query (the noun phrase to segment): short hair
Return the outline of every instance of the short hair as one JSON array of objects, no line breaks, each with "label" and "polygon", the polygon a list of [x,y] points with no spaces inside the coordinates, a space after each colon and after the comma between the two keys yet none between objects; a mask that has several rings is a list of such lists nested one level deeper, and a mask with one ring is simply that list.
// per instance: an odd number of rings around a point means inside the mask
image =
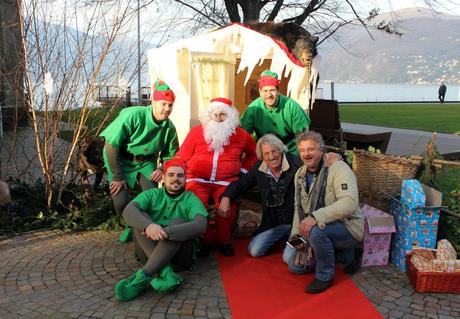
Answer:
[{"label": "short hair", "polygon": [[315,141],[320,149],[320,150],[324,151],[325,149],[325,143],[323,139],[321,134],[314,131],[304,131],[298,135],[296,139],[296,141],[297,147],[300,143],[300,142],[308,140],[312,140]]},{"label": "short hair", "polygon": [[263,156],[261,148],[264,143],[268,144],[282,153],[287,152],[287,148],[280,139],[273,134],[269,133],[261,137],[258,141],[256,147],[256,152],[258,159],[263,159]]}]

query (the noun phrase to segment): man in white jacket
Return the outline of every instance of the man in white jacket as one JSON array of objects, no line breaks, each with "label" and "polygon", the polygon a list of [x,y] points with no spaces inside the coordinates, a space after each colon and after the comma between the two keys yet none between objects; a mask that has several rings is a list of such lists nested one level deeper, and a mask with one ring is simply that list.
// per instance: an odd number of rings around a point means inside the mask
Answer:
[{"label": "man in white jacket", "polygon": [[[315,261],[315,280],[304,289],[308,293],[319,293],[327,289],[332,285],[335,274],[335,261],[336,251],[340,251],[347,266],[343,269],[350,274],[357,270],[360,253],[359,244],[362,240],[364,231],[364,220],[359,204],[357,184],[355,175],[348,165],[343,161],[338,161],[329,167],[323,166],[324,142],[320,134],[310,131],[305,131],[297,139],[297,145],[300,156],[304,164],[297,172],[294,180],[295,186],[295,208],[291,238],[299,236],[309,239],[313,249]],[[307,272],[296,260],[295,249],[287,246],[284,253],[283,258],[288,264],[291,271],[297,273]]]}]

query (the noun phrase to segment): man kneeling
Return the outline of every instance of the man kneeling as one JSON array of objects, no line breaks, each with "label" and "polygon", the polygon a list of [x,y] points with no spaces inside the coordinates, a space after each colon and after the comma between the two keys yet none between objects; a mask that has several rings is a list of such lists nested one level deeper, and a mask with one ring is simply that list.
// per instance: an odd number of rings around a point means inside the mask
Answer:
[{"label": "man kneeling", "polygon": [[182,282],[182,278],[172,270],[170,262],[185,268],[190,267],[193,261],[193,249],[192,240],[205,233],[207,222],[207,212],[200,200],[191,192],[185,190],[185,165],[181,160],[174,159],[164,163],[164,187],[160,189],[150,189],[141,193],[128,204],[123,212],[123,216],[128,225],[133,227],[137,241],[148,258],[144,266],[128,278],[120,280],[115,287],[115,295],[118,300],[125,301],[134,299],[150,285],[156,292],[165,292],[173,290]]},{"label": "man kneeling", "polygon": [[[359,266],[359,260],[361,252],[359,244],[362,240],[364,231],[364,220],[359,204],[357,185],[355,175],[348,165],[342,161],[337,161],[329,167],[323,164],[324,142],[320,134],[311,131],[302,133],[297,139],[297,145],[300,157],[304,164],[297,172],[294,180],[295,186],[295,204],[291,238],[301,235],[304,239],[309,239],[313,249],[316,266],[315,271],[315,280],[304,289],[308,293],[319,293],[329,288],[334,281],[336,256],[342,258],[341,262],[348,265],[343,270],[350,274],[355,272]],[[308,271],[307,265],[299,263],[302,247],[297,255],[296,249],[286,246],[283,256],[284,261],[288,263],[289,268],[292,272],[301,273]]]}]

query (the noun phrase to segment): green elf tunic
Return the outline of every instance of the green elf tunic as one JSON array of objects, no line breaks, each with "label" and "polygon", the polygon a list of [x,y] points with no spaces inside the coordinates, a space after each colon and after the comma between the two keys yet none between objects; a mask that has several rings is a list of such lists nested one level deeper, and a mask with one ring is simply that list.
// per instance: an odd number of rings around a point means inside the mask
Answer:
[{"label": "green elf tunic", "polygon": [[153,222],[164,227],[168,226],[171,220],[178,217],[187,222],[192,221],[197,215],[208,216],[208,214],[204,206],[198,197],[194,193],[185,190],[183,193],[176,197],[167,196],[165,187],[158,189],[149,189],[141,193],[132,200],[139,205],[139,209],[149,214],[150,217]]},{"label": "green elf tunic", "polygon": [[[124,178],[130,188],[135,188],[138,173],[144,175],[148,180],[153,172],[157,167],[158,156],[162,162],[172,158],[178,150],[178,140],[176,130],[172,122],[168,119],[161,122],[155,122],[152,111],[152,105],[149,106],[134,106],[122,110],[119,115],[100,135],[105,138],[106,142],[119,150],[120,156],[120,164]],[[137,156],[148,156],[149,160],[139,162],[130,160],[124,157],[125,151]],[[104,147],[104,160],[108,173],[108,180],[112,183],[113,176],[107,158],[106,150]]]},{"label": "green elf tunic", "polygon": [[309,128],[310,121],[309,117],[296,101],[281,94],[279,94],[278,104],[274,108],[270,109],[265,106],[264,100],[260,97],[254,100],[248,107],[241,118],[241,127],[251,134],[255,133],[257,139],[270,132],[280,138],[287,147],[289,152],[293,154],[298,154],[296,144],[296,134]]}]

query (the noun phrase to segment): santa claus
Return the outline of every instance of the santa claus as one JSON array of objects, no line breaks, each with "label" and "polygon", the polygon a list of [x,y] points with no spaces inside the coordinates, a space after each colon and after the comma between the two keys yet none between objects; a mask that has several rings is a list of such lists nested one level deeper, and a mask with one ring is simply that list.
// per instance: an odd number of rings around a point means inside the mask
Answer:
[{"label": "santa claus", "polygon": [[[214,200],[215,206],[219,207],[219,200],[227,185],[232,181],[238,179],[240,173],[249,170],[256,160],[255,141],[248,133],[239,127],[239,113],[232,105],[232,101],[225,98],[216,98],[211,100],[206,114],[202,120],[202,124],[191,129],[176,155],[187,162],[187,180],[186,189],[195,192],[207,209],[210,197]],[[237,208],[235,203],[228,212],[217,211],[214,222],[209,225],[202,242],[202,255],[207,255],[215,243],[220,252],[226,256],[234,256],[234,250],[231,244],[231,229]]]}]

